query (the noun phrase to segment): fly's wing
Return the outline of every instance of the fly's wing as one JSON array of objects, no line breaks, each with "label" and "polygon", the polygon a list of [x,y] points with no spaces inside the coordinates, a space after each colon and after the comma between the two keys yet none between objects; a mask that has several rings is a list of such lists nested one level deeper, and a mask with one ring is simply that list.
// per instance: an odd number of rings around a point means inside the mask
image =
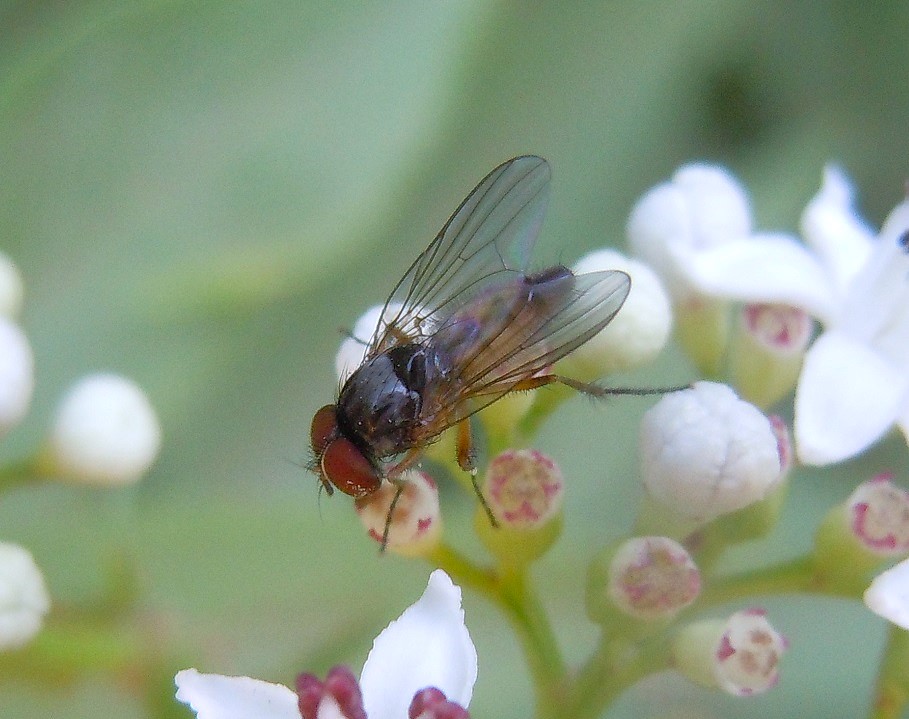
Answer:
[{"label": "fly's wing", "polygon": [[366,357],[372,357],[396,345],[426,339],[442,321],[492,282],[499,281],[510,273],[517,277],[526,269],[529,255],[540,229],[547,205],[550,176],[549,164],[543,159],[533,156],[520,156],[507,161],[490,172],[465,199],[427,248],[416,260],[396,286],[384,306],[380,322],[369,344]]},{"label": "fly's wing", "polygon": [[563,271],[547,278],[544,273],[507,284],[497,293],[489,292],[463,308],[436,335],[440,342],[446,342],[446,337],[457,340],[450,343],[454,379],[439,386],[432,406],[438,409],[427,423],[427,435],[435,435],[488,405],[514,389],[518,383],[539,373],[593,337],[613,319],[627,298],[631,282],[628,275],[620,271],[607,271],[576,275],[563,268],[553,268]]}]

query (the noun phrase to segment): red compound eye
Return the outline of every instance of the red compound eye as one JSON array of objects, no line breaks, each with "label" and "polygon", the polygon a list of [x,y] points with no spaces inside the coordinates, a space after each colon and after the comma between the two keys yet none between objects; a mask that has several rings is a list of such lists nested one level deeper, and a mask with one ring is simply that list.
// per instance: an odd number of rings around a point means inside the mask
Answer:
[{"label": "red compound eye", "polygon": [[313,418],[311,426],[311,444],[313,452],[317,457],[321,457],[325,448],[332,439],[336,437],[338,432],[337,427],[336,410],[334,405],[325,405],[316,412]]},{"label": "red compound eye", "polygon": [[341,436],[329,442],[324,448],[321,457],[321,467],[322,475],[342,492],[354,497],[362,497],[377,491],[381,483],[381,479],[373,466],[358,448],[350,441]]}]

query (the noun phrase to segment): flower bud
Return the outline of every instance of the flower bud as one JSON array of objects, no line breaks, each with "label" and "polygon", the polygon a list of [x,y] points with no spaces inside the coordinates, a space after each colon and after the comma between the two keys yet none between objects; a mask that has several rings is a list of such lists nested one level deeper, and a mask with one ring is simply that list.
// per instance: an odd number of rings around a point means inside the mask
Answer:
[{"label": "flower bud", "polygon": [[623,542],[612,556],[604,556],[592,564],[588,580],[587,602],[588,613],[594,621],[602,623],[613,618],[615,606],[625,614],[638,619],[648,621],[673,618],[682,610],[692,604],[700,593],[701,583],[700,572],[687,550],[677,542],[668,537],[636,537]]},{"label": "flower bud", "polygon": [[[409,470],[401,474],[394,482],[384,480],[378,491],[355,500],[356,510],[364,527],[373,539],[381,543],[387,532],[386,549],[404,556],[422,556],[435,547],[443,532],[437,486],[431,477],[423,471]],[[394,507],[394,511],[389,515],[392,503],[400,489],[400,494]]]},{"label": "flower bud", "polygon": [[17,318],[21,310],[23,295],[23,284],[21,276],[17,267],[8,256],[0,251],[0,316],[12,319]]},{"label": "flower bud", "polygon": [[34,369],[32,352],[27,338],[18,326],[4,317],[0,316],[0,437],[21,421],[29,409],[34,385]]},{"label": "flower bud", "polygon": [[677,669],[689,680],[709,688],[717,688],[733,696],[750,696],[763,693],[777,684],[779,676],[779,663],[788,646],[788,641],[774,629],[767,619],[764,610],[750,609],[737,612],[725,620],[707,620],[688,625],[676,636],[673,646],[673,655]]},{"label": "flower bud", "polygon": [[742,397],[762,407],[768,407],[789,393],[796,385],[803,358],[813,332],[813,319],[802,310],[784,305],[766,304],[751,304],[743,307],[740,316],[739,329],[731,347],[730,370],[733,382]]},{"label": "flower bud", "polygon": [[147,471],[156,459],[161,443],[161,429],[154,411],[142,390],[130,380],[114,374],[98,374],[85,377],[69,389],[58,407],[50,441],[49,472],[55,472],[76,482],[100,486],[112,486],[134,483]]},{"label": "flower bud", "polygon": [[42,575],[31,554],[20,546],[12,543],[0,542],[0,651],[15,649],[24,645],[37,634],[50,607],[50,599]]},{"label": "flower bud", "polygon": [[665,346],[672,328],[672,310],[668,295],[656,273],[643,262],[629,258],[614,250],[604,249],[586,255],[573,268],[574,273],[581,274],[604,270],[623,270],[631,277],[631,290],[621,310],[609,324],[590,340],[576,349],[560,362],[560,372],[582,381],[592,381],[608,374],[642,366],[653,360]]},{"label": "flower bud", "polygon": [[652,188],[635,205],[628,220],[627,235],[633,253],[644,260],[658,272],[677,305],[683,303],[691,296],[699,294],[688,279],[687,266],[692,254],[750,234],[751,224],[749,201],[745,192],[736,179],[722,167],[705,164],[689,164],[679,169],[670,181]]},{"label": "flower bud", "polygon": [[740,509],[767,496],[780,481],[780,459],[777,439],[768,419],[753,406],[739,399],[728,386],[699,381],[692,388],[666,395],[643,417],[640,437],[642,476],[649,495],[681,516],[703,522]]},{"label": "flower bud", "polygon": [[557,538],[561,530],[561,509],[564,492],[564,481],[561,471],[552,459],[534,449],[504,451],[489,463],[482,491],[492,513],[496,517],[499,527],[492,527],[482,508],[478,508],[475,524],[478,534],[485,545],[504,562],[526,562],[541,556]]},{"label": "flower bud", "polygon": [[864,603],[872,612],[905,630],[909,630],[909,558],[878,575],[864,593]]},{"label": "flower bud", "polygon": [[815,540],[815,557],[819,571],[827,577],[845,578],[854,577],[857,582],[863,581],[865,574],[878,566],[887,558],[905,555],[909,550],[909,492],[893,484],[891,474],[881,474],[859,485],[845,502],[831,509],[819,526]]}]

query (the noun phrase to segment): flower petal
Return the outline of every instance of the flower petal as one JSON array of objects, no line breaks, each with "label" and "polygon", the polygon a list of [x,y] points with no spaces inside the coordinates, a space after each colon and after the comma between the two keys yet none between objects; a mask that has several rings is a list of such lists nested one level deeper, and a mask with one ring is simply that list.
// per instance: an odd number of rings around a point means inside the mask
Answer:
[{"label": "flower petal", "polygon": [[196,712],[198,719],[300,719],[296,694],[287,687],[245,677],[235,677],[213,674],[201,674],[195,668],[179,671],[175,678],[177,688],[176,698],[189,706]]},{"label": "flower petal", "polygon": [[805,208],[800,223],[803,236],[808,244],[817,254],[827,269],[838,291],[843,292],[856,273],[865,263],[871,251],[874,234],[861,218],[856,214],[852,205],[853,191],[849,180],[839,168],[829,165],[825,167],[822,187]]},{"label": "flower petal", "polygon": [[757,234],[697,253],[691,259],[688,268],[688,275],[693,284],[704,293],[745,302],[758,302],[772,304],[784,304],[799,308],[828,323],[835,315],[836,297],[826,270],[806,248],[794,239],[782,234]]},{"label": "flower petal", "polygon": [[460,590],[442,570],[432,572],[423,596],[377,637],[359,678],[368,719],[400,719],[406,716],[411,701],[418,690],[431,686],[440,689],[449,700],[467,708],[477,674],[477,655],[464,622]]},{"label": "flower petal", "polygon": [[857,275],[850,287],[842,320],[842,328],[854,336],[863,339],[897,365],[909,371],[909,249],[905,239],[909,234],[909,199],[896,207],[888,217],[865,265]]},{"label": "flower petal", "polygon": [[796,395],[794,427],[798,457],[806,464],[822,465],[842,461],[860,453],[880,438],[895,421],[909,390],[909,380],[885,359],[865,345],[838,331],[828,331],[821,335],[807,353]]},{"label": "flower petal", "polygon": [[864,602],[869,609],[876,614],[902,628],[909,630],[909,559],[904,561],[876,576],[864,594]]}]

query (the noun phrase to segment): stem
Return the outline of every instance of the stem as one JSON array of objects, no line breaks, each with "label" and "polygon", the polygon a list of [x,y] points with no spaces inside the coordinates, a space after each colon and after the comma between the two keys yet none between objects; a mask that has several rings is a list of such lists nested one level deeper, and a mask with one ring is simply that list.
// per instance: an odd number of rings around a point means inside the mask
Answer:
[{"label": "stem", "polygon": [[668,637],[662,634],[640,643],[632,643],[620,640],[611,640],[604,634],[598,647],[581,669],[574,684],[571,702],[563,708],[562,715],[577,719],[596,719],[608,705],[630,686],[649,674],[666,669],[669,663]]},{"label": "stem", "polygon": [[909,702],[909,633],[891,625],[889,629],[887,645],[881,662],[874,703],[870,716],[874,719],[898,719]]},{"label": "stem", "polygon": [[36,462],[32,457],[27,459],[19,460],[6,466],[0,467],[0,491],[7,491],[19,487],[38,484],[45,479],[41,472],[37,471]]},{"label": "stem", "polygon": [[517,632],[528,666],[536,693],[537,717],[554,717],[560,715],[560,709],[564,707],[564,698],[567,670],[547,615],[538,596],[530,589],[526,572],[523,567],[503,567],[499,589],[499,599]]},{"label": "stem", "polygon": [[707,587],[697,602],[698,609],[748,598],[755,595],[782,594],[801,592],[830,593],[825,591],[814,570],[814,563],[812,555],[806,555],[785,563],[766,568],[762,568],[731,576],[712,579],[707,583]]}]

